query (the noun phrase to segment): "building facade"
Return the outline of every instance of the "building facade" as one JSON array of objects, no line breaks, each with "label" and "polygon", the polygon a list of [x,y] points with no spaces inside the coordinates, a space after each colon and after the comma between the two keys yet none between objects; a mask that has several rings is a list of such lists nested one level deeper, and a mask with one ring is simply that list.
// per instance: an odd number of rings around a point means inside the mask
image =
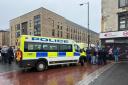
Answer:
[{"label": "building facade", "polygon": [[10,39],[9,32],[10,31],[0,30],[0,46],[7,45],[9,46],[9,41],[10,41],[9,37]]},{"label": "building facade", "polygon": [[[88,41],[87,37],[88,33],[87,29],[77,24],[72,22],[57,14],[42,7],[40,8],[23,15],[11,20],[10,21],[10,27],[11,31],[10,36],[10,45],[15,46],[17,43],[17,38],[21,35],[28,35],[41,36],[50,37],[63,38],[75,40],[76,42],[80,42],[87,43]],[[96,44],[99,39],[99,34],[95,32],[90,30],[90,36],[91,34],[90,40],[91,44]]]},{"label": "building facade", "polygon": [[102,45],[105,45],[107,47],[119,47],[121,52],[122,53],[126,52],[127,49],[128,51],[128,0],[102,0],[102,20],[101,25],[102,23],[100,37]]}]

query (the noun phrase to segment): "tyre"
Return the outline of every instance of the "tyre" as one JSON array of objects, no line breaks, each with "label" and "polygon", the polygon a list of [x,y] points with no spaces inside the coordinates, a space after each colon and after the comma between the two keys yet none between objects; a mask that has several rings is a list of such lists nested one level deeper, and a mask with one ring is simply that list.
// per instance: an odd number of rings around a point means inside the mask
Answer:
[{"label": "tyre", "polygon": [[39,61],[36,66],[37,71],[40,71],[38,72],[43,71],[47,68],[45,67],[47,67],[45,62],[41,61]]}]

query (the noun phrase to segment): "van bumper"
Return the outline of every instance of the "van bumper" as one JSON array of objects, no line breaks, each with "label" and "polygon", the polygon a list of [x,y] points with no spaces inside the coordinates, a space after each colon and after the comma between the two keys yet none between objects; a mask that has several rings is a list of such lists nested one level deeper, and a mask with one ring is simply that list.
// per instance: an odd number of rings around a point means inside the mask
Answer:
[{"label": "van bumper", "polygon": [[36,65],[36,60],[24,60],[17,62],[18,66],[24,68],[31,67],[35,67]]}]

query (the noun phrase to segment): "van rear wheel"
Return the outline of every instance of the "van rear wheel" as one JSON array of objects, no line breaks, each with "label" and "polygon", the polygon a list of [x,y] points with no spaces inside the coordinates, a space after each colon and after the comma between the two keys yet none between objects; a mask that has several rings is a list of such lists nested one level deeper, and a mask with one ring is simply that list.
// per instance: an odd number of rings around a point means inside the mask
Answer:
[{"label": "van rear wheel", "polygon": [[40,71],[38,72],[43,71],[47,68],[45,67],[47,67],[45,62],[41,61],[39,61],[36,66],[37,71]]}]

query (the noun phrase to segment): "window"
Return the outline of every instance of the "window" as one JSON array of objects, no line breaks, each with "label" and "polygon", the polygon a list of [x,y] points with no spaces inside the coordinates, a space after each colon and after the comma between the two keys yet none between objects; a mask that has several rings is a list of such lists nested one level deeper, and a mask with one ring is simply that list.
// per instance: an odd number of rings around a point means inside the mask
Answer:
[{"label": "window", "polygon": [[52,20],[52,25],[54,28],[54,20]]},{"label": "window", "polygon": [[48,21],[51,26],[54,27],[54,20],[52,18],[48,18]]},{"label": "window", "polygon": [[25,22],[21,23],[21,25],[22,28],[21,32],[23,35],[27,35],[28,33],[27,32],[28,26],[28,22]]},{"label": "window", "polygon": [[71,40],[73,37],[71,33],[71,35]]},{"label": "window", "polygon": [[69,37],[69,33],[67,33],[67,39],[69,39],[70,35]]},{"label": "window", "polygon": [[67,32],[68,30],[68,25],[67,27]]},{"label": "window", "polygon": [[72,52],[72,45],[64,44],[60,44],[59,47],[59,51],[62,52]]},{"label": "window", "polygon": [[40,15],[36,15],[35,17],[34,15],[34,35],[36,36],[40,36],[41,34],[41,20]]},{"label": "window", "polygon": [[20,24],[17,24],[16,26],[16,30],[20,30]]},{"label": "window", "polygon": [[52,36],[55,36],[55,31],[56,30],[52,29]]},{"label": "window", "polygon": [[71,32],[72,34],[72,30],[71,28]]},{"label": "window", "polygon": [[68,44],[59,44],[47,43],[43,43],[33,42],[35,43],[31,42],[25,42],[24,48],[24,52],[72,52],[73,48],[72,50],[72,45]]},{"label": "window", "polygon": [[118,24],[119,22],[119,29],[120,31],[124,30],[128,30],[128,13],[122,14],[123,13],[119,14],[119,19]]},{"label": "window", "polygon": [[74,45],[75,51],[78,52],[80,51],[80,47],[78,45]]},{"label": "window", "polygon": [[59,38],[60,33],[59,35],[59,30],[57,34]]},{"label": "window", "polygon": [[16,38],[20,37],[20,24],[17,24],[15,30],[16,28]]},{"label": "window", "polygon": [[61,30],[61,37],[63,37],[63,32]]},{"label": "window", "polygon": [[45,51],[53,52],[57,52],[58,50],[58,45],[56,44],[43,44],[43,51],[47,52]]},{"label": "window", "polygon": [[57,44],[45,43],[37,43],[29,42],[25,42],[24,51],[27,52],[49,52],[47,51],[52,52],[57,52],[58,50],[58,45]]},{"label": "window", "polygon": [[29,27],[32,27],[32,20],[29,20]]},{"label": "window", "polygon": [[59,25],[57,25],[57,29],[59,29]]},{"label": "window", "polygon": [[122,18],[120,18],[120,29],[125,29],[126,27],[125,23],[126,25],[126,21],[124,17]]},{"label": "window", "polygon": [[119,0],[119,7],[124,7],[128,6],[128,0]]},{"label": "window", "polygon": [[61,31],[63,27],[61,25]]},{"label": "window", "polygon": [[39,52],[43,50],[42,48],[42,44],[40,43],[35,43],[29,42],[25,42],[24,51],[27,52],[38,52],[39,50]]}]

